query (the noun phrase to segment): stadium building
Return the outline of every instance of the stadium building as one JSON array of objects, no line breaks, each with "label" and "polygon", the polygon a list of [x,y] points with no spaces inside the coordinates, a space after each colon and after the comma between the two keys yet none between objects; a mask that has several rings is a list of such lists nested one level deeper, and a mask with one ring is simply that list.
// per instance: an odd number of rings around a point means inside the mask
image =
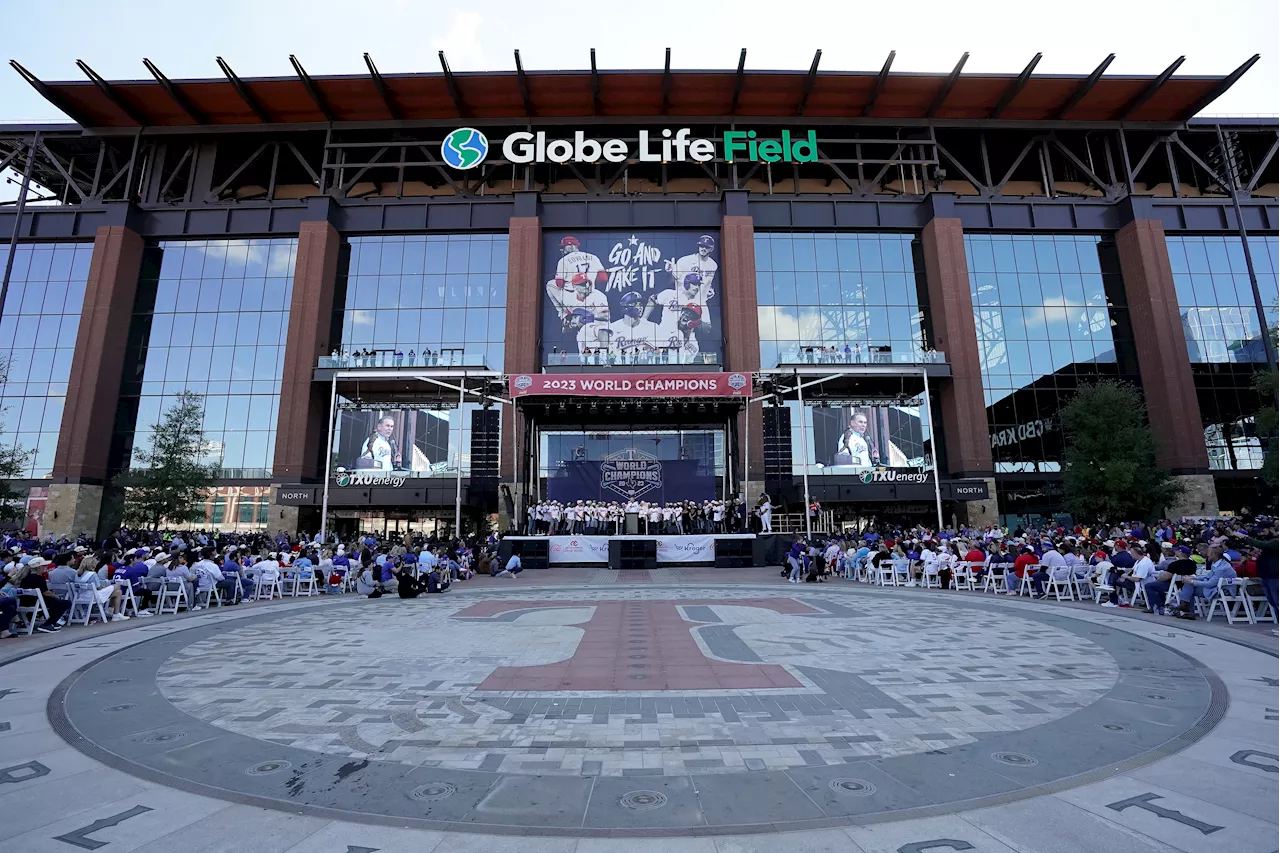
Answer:
[{"label": "stadium building", "polygon": [[180,391],[204,395],[206,460],[220,469],[208,525],[313,531],[325,527],[427,531],[486,516],[521,520],[538,499],[668,500],[769,493],[783,524],[802,524],[805,494],[821,502],[820,526],[876,517],[982,523],[1050,516],[1062,507],[1060,406],[1083,381],[1112,376],[1142,387],[1163,464],[1189,484],[1176,516],[1275,505],[1261,483],[1253,373],[1274,361],[1277,317],[1277,119],[1199,118],[1258,58],[1224,77],[1178,76],[1181,59],[1151,78],[1104,74],[1036,75],[1036,59],[1010,74],[909,73],[826,70],[752,71],[683,71],[617,71],[587,70],[501,72],[441,73],[379,74],[311,77],[292,56],[293,77],[242,79],[219,57],[220,77],[173,81],[147,60],[148,80],[107,81],[81,62],[87,80],[52,83],[13,67],[74,123],[0,126],[0,165],[19,176],[23,197],[0,208],[0,234],[12,237],[1,290],[0,345],[9,358],[2,440],[30,451],[21,482],[31,527],[55,535],[113,527],[138,451]]}]

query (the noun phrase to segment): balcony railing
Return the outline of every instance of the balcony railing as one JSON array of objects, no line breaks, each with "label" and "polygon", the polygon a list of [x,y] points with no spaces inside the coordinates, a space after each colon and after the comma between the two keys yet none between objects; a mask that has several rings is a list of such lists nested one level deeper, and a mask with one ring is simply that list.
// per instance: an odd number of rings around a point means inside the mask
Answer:
[{"label": "balcony railing", "polygon": [[318,367],[332,369],[383,369],[487,367],[485,353],[447,352],[431,355],[414,354],[411,358],[407,353],[396,355],[394,351],[379,351],[372,354],[357,354],[321,356],[318,360]]},{"label": "balcony railing", "polygon": [[558,352],[549,353],[544,356],[544,367],[550,368],[569,367],[611,367],[622,369],[641,367],[687,366],[717,367],[722,363],[719,354],[708,352],[699,353],[691,358],[682,356],[678,351],[660,350],[649,352],[621,354],[611,353],[595,353],[584,355],[576,353]]},{"label": "balcony railing", "polygon": [[776,367],[797,365],[820,364],[842,365],[921,364],[946,364],[946,357],[943,351],[910,347],[900,347],[868,345],[827,345],[807,347],[795,347],[779,353]]}]

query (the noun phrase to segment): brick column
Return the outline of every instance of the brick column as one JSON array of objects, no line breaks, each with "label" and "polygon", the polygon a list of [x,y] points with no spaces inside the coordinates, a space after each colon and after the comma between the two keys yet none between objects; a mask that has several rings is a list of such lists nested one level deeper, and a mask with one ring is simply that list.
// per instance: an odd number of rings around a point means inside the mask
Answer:
[{"label": "brick column", "polygon": [[[724,366],[727,371],[752,372],[761,369],[754,243],[754,227],[751,215],[730,215],[723,216],[721,232],[721,268],[720,289],[725,359]],[[745,440],[749,429],[749,471],[751,478],[762,482],[764,477],[763,432],[762,408],[758,404],[750,408],[750,418],[745,411],[738,416],[739,440]],[[740,470],[736,475],[741,482],[748,479]]]},{"label": "brick column", "polygon": [[[328,427],[328,394],[313,388],[312,377],[320,356],[330,349],[329,337],[341,238],[336,229],[327,221],[303,222],[300,227],[284,359],[273,466],[273,482],[280,483],[315,481],[323,476],[323,447]],[[273,502],[273,522],[279,517]]]},{"label": "brick column", "polygon": [[[542,302],[541,249],[542,236],[539,217],[532,215],[512,217],[509,221],[506,333],[504,351],[504,373],[509,374],[538,372],[539,368],[540,311]],[[513,408],[504,408],[501,424],[500,482],[511,488],[518,514],[523,512],[519,494],[514,490],[518,460],[526,460],[531,451],[524,443],[524,419]],[[505,507],[500,500],[500,513],[505,514]],[[534,199],[529,199],[529,206],[534,208]]]},{"label": "brick column", "polygon": [[129,227],[103,226],[97,229],[55,458],[45,518],[46,531],[56,536],[84,532],[96,535],[101,508],[128,337],[144,246],[143,238]]},{"label": "brick column", "polygon": [[1187,489],[1180,506],[1168,508],[1170,514],[1215,515],[1218,509],[1204,438],[1203,427],[1162,223],[1158,220],[1134,219],[1115,233],[1126,298],[1133,328],[1141,332],[1134,335],[1144,396],[1148,402],[1157,444],[1157,464],[1179,475]]},{"label": "brick column", "polygon": [[945,445],[949,474],[960,476],[986,477],[992,497],[985,501],[968,502],[965,509],[968,524],[994,523],[997,514],[987,414],[984,403],[981,363],[971,296],[961,219],[935,216],[925,227],[921,235],[933,336],[932,345],[945,353],[952,372],[951,380],[940,383],[939,405],[934,413],[935,429],[940,429]]}]

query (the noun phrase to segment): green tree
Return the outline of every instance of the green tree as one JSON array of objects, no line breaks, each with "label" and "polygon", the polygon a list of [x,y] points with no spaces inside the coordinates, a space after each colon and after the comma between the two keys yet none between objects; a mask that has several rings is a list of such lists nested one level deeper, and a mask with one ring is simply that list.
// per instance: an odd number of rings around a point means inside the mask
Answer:
[{"label": "green tree", "polygon": [[[0,520],[9,521],[20,521],[25,513],[24,494],[13,486],[12,481],[27,476],[34,451],[22,448],[19,444],[2,441],[0,445]],[[0,355],[0,389],[6,384],[11,366],[12,356],[6,353]],[[6,432],[2,417],[7,409],[0,409],[0,436]]]},{"label": "green tree", "polygon": [[1277,433],[1278,427],[1277,398],[1280,373],[1273,368],[1254,374],[1253,385],[1261,399],[1262,405],[1255,415],[1255,430],[1264,448],[1263,469],[1263,477],[1270,488],[1274,490],[1280,483],[1280,472],[1278,472],[1278,446]]},{"label": "green tree", "polygon": [[1065,446],[1063,479],[1067,506],[1077,517],[1114,521],[1147,518],[1161,513],[1182,495],[1182,487],[1169,473],[1157,467],[1155,438],[1145,416],[1145,406],[1138,390],[1127,383],[1105,380],[1081,387],[1063,409],[1061,415]]},{"label": "green tree", "polygon": [[217,466],[203,464],[202,459],[209,451],[202,427],[204,413],[202,395],[185,390],[163,415],[153,432],[149,449],[136,449],[133,455],[137,466],[121,474],[115,482],[125,488],[123,519],[126,525],[159,527],[163,521],[176,524],[202,521],[205,517],[204,501],[217,473]]}]

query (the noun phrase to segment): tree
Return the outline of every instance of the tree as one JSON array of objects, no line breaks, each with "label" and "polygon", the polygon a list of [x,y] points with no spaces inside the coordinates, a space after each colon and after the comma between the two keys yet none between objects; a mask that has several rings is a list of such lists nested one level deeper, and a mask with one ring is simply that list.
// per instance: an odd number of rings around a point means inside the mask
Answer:
[{"label": "tree", "polygon": [[1127,383],[1106,380],[1081,387],[1060,413],[1065,442],[1064,465],[1064,484],[1066,504],[1073,513],[1083,518],[1116,521],[1150,517],[1161,513],[1178,499],[1183,488],[1170,473],[1157,467],[1155,438],[1145,416],[1145,406],[1138,390]]},{"label": "tree", "polygon": [[1254,387],[1261,399],[1262,404],[1255,416],[1255,430],[1264,450],[1262,471],[1265,482],[1274,491],[1280,483],[1280,472],[1278,472],[1278,449],[1277,431],[1278,427],[1277,396],[1280,373],[1273,368],[1256,373],[1253,380]]},{"label": "tree", "polygon": [[[27,475],[34,452],[15,443],[11,445],[7,442],[0,442],[0,520],[9,521],[19,521],[24,513],[24,494],[13,487],[12,481]],[[0,387],[5,386],[10,371],[12,356],[7,353],[0,353]],[[0,419],[0,435],[4,434],[6,430],[2,419]],[[0,409],[1,417],[6,409]]]},{"label": "tree", "polygon": [[152,436],[150,448],[134,450],[134,458],[140,465],[121,474],[115,482],[125,487],[123,520],[126,525],[159,527],[162,521],[182,523],[203,521],[205,516],[203,503],[217,473],[217,466],[203,464],[201,460],[208,450],[203,431],[203,396],[197,393],[185,391],[180,393],[174,405],[165,411]]}]

